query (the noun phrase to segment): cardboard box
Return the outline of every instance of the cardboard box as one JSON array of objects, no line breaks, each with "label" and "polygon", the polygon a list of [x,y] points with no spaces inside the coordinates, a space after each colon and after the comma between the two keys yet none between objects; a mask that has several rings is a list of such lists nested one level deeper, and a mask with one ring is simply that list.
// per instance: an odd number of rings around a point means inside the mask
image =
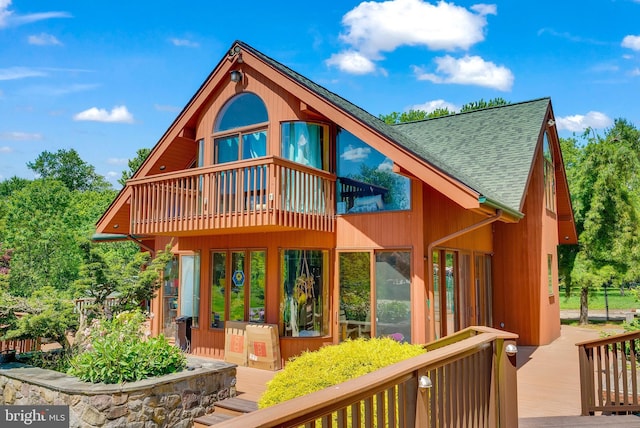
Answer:
[{"label": "cardboard box", "polygon": [[268,370],[281,370],[281,362],[278,329],[276,325],[266,324],[248,324],[246,327],[246,332],[248,343],[248,366],[250,367]]},{"label": "cardboard box", "polygon": [[247,366],[247,338],[246,331],[247,323],[241,322],[227,321],[225,327],[225,350],[224,361],[227,362],[236,364],[240,366]]}]

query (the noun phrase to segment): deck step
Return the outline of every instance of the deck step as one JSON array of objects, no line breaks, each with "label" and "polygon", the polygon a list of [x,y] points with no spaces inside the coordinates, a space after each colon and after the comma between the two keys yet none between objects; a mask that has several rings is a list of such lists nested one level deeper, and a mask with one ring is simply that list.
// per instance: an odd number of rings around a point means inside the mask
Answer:
[{"label": "deck step", "polygon": [[224,421],[234,418],[234,415],[225,414],[221,414],[211,413],[194,419],[194,428],[205,427],[211,426]]},{"label": "deck step", "polygon": [[215,404],[216,409],[223,409],[235,413],[239,414],[248,413],[258,410],[258,407],[256,402],[235,397],[231,397],[217,402]]}]

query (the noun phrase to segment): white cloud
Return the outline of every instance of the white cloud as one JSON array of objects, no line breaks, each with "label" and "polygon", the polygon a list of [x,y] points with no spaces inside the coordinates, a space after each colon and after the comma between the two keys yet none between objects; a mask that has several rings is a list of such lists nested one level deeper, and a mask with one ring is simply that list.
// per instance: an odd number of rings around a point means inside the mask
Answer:
[{"label": "white cloud", "polygon": [[328,66],[337,66],[342,71],[353,74],[365,74],[373,72],[375,69],[375,64],[370,60],[356,51],[346,51],[338,54],[333,54],[329,59],[325,61]]},{"label": "white cloud", "polygon": [[387,158],[385,158],[385,159],[382,163],[378,165],[377,170],[382,171],[392,172],[393,170],[393,162],[391,159]]},{"label": "white cloud", "polygon": [[134,121],[132,114],[127,110],[126,106],[115,106],[110,112],[104,109],[100,109],[93,107],[87,110],[80,112],[73,116],[73,119],[77,121],[93,121],[111,123],[133,123]]},{"label": "white cloud", "polygon": [[640,68],[636,68],[632,70],[631,73],[632,76],[640,76]]},{"label": "white cloud", "polygon": [[108,163],[106,164],[117,165],[125,165],[128,163],[128,159],[124,158],[108,158],[106,162]]},{"label": "white cloud", "polygon": [[37,35],[30,35],[28,38],[28,43],[34,45],[44,46],[51,45],[63,45],[55,36],[45,33],[41,33]]},{"label": "white cloud", "polygon": [[119,178],[123,174],[112,171],[108,171],[105,176],[106,178],[111,180]]},{"label": "white cloud", "polygon": [[585,115],[577,115],[561,117],[556,118],[556,121],[558,130],[565,130],[573,132],[579,132],[583,131],[587,128],[601,129],[613,125],[613,120],[603,113],[594,111],[590,111]]},{"label": "white cloud", "polygon": [[0,133],[0,140],[23,141],[27,141],[42,140],[42,135],[38,133],[28,133],[16,131],[11,132],[4,132]]},{"label": "white cloud", "polygon": [[356,162],[361,161],[368,158],[369,154],[371,153],[371,149],[363,147],[357,148],[352,147],[354,146],[349,145],[345,151],[340,155],[344,160]]},{"label": "white cloud", "polygon": [[459,48],[466,49],[484,39],[484,28],[487,24],[486,15],[496,13],[495,5],[477,5],[473,7],[475,13],[454,4],[441,1],[435,5],[419,0],[393,0],[382,2],[363,2],[344,16],[341,23],[349,29],[340,38],[371,59],[376,59],[381,51],[392,51],[403,45],[422,45],[434,50],[442,49],[451,50]]},{"label": "white cloud", "polygon": [[437,99],[439,100],[435,100],[424,102],[426,103],[414,105],[409,107],[409,109],[416,110],[426,111],[428,114],[438,109],[442,109],[446,108],[451,112],[459,111],[459,107],[442,99]]},{"label": "white cloud", "polygon": [[174,46],[189,47],[199,47],[199,43],[186,39],[171,38],[170,41]]},{"label": "white cloud", "polygon": [[15,80],[30,77],[40,77],[48,75],[45,72],[25,67],[10,67],[8,68],[0,69],[0,81],[5,80]]},{"label": "white cloud", "polygon": [[623,38],[623,40],[620,46],[631,49],[635,51],[640,51],[640,36],[628,35]]},{"label": "white cloud", "polygon": [[34,22],[55,18],[69,18],[73,16],[66,12],[47,12],[19,15],[14,14],[9,8],[11,5],[12,0],[0,0],[0,28],[12,26],[17,26]]},{"label": "white cloud", "polygon": [[14,150],[7,146],[0,146],[0,153],[9,153],[14,152],[12,151]]},{"label": "white cloud", "polygon": [[388,0],[383,2],[366,1],[361,3],[342,17],[342,23],[346,30],[339,38],[351,48],[333,55],[325,63],[330,66],[336,66],[343,71],[355,74],[366,74],[376,70],[374,62],[383,59],[382,52],[391,52],[401,46],[423,46],[433,50],[443,50],[468,49],[473,45],[484,40],[484,30],[487,24],[486,15],[497,14],[497,7],[492,4],[475,4],[468,9],[441,0],[436,5],[420,0]]},{"label": "white cloud", "polygon": [[467,84],[493,88],[503,91],[509,91],[513,85],[514,77],[511,71],[507,68],[503,66],[498,66],[492,62],[486,61],[478,56],[472,56],[466,55],[462,58],[456,59],[448,55],[435,59],[437,66],[437,74],[425,72],[423,68],[414,66],[414,72],[419,80],[427,80],[439,84],[446,83]]}]

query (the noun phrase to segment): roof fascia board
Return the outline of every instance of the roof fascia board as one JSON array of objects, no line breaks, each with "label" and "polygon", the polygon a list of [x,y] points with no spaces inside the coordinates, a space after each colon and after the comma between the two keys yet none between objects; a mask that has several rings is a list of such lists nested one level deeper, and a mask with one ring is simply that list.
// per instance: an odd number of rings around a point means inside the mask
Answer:
[{"label": "roof fascia board", "polygon": [[107,209],[96,223],[96,231],[99,233],[103,232],[105,227],[112,221],[114,217],[127,201],[130,200],[132,191],[130,187],[125,186],[119,193]]}]

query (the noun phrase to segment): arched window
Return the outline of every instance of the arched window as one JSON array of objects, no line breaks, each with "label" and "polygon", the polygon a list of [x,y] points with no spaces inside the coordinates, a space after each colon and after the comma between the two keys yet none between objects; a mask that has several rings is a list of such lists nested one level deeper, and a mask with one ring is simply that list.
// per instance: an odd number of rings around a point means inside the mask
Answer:
[{"label": "arched window", "polygon": [[268,114],[265,104],[257,95],[250,93],[241,93],[228,101],[219,112],[214,125],[214,163],[221,163],[266,156],[267,146],[267,134]]}]

